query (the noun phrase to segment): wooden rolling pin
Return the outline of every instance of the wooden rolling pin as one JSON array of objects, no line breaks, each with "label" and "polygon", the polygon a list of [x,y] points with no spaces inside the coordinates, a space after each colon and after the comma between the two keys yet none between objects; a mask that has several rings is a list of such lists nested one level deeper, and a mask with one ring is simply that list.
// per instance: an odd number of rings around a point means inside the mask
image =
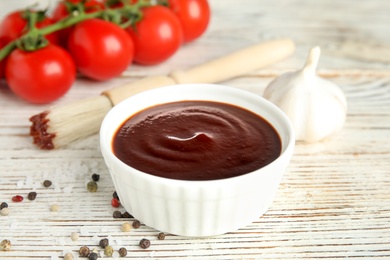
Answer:
[{"label": "wooden rolling pin", "polygon": [[104,117],[112,107],[124,99],[140,92],[159,87],[177,84],[192,83],[215,83],[236,77],[267,66],[277,62],[287,57],[292,54],[295,48],[294,42],[290,39],[279,39],[258,44],[237,51],[228,55],[208,62],[185,71],[175,71],[166,76],[159,76],[149,77],[105,91],[99,96],[78,101],[62,106],[53,107],[30,118],[32,124],[30,128],[30,134],[33,138],[33,143],[42,149],[54,149],[68,144],[78,139],[84,138],[98,132],[102,121]]}]

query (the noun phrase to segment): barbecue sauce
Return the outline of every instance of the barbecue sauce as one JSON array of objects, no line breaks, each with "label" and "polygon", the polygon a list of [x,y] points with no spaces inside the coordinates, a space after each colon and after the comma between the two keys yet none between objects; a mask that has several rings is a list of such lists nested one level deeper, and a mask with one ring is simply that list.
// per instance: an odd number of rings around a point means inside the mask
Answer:
[{"label": "barbecue sauce", "polygon": [[281,141],[279,135],[270,123],[258,115],[245,109],[233,105],[210,101],[180,101],[153,106],[141,111],[127,119],[118,129],[113,138],[112,148],[115,155],[127,165],[149,174],[167,178],[183,180],[213,180],[233,177],[245,174],[261,168],[275,160],[281,154]]}]

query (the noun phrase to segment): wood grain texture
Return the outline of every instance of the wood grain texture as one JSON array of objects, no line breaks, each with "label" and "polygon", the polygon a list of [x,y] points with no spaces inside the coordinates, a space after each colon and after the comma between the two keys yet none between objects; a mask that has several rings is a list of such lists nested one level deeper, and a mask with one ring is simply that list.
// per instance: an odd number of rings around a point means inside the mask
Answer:
[{"label": "wood grain texture", "polygon": [[[136,80],[144,76],[165,74],[178,69],[185,69],[246,46],[265,40],[284,37],[292,37],[298,46],[295,54],[287,60],[266,68],[222,83],[262,95],[264,88],[276,75],[302,67],[310,48],[318,44],[323,51],[319,66],[320,75],[340,85],[345,92],[348,102],[348,117],[343,130],[325,141],[313,144],[297,143],[291,163],[283,179],[274,202],[267,213],[251,224],[235,232],[215,237],[199,239],[167,235],[165,240],[157,240],[158,231],[143,225],[139,229],[124,233],[119,229],[122,223],[129,220],[113,218],[110,202],[114,188],[99,150],[98,136],[94,135],[55,151],[40,151],[30,142],[28,117],[49,107],[28,104],[14,96],[2,81],[0,87],[0,201],[9,203],[10,215],[0,217],[0,240],[9,239],[12,243],[11,251],[0,251],[0,259],[60,259],[68,252],[73,252],[76,258],[79,247],[86,245],[99,250],[98,243],[101,238],[108,237],[115,250],[126,246],[129,259],[337,259],[345,258],[360,259],[390,259],[390,70],[389,51],[390,37],[388,33],[390,2],[385,0],[355,1],[318,0],[314,1],[210,0],[213,16],[208,32],[198,41],[182,47],[176,55],[163,64],[151,67],[131,66],[122,77],[106,82],[94,82],[81,78],[77,80],[70,92],[54,104],[63,104],[98,94],[112,87]],[[85,189],[94,172],[101,175],[98,192],[92,194]],[[38,194],[35,201],[12,202],[11,197],[17,194],[25,196],[33,189]],[[137,245],[141,238],[149,238],[152,243],[150,249],[143,250]],[[14,1],[0,1],[1,16]],[[71,232],[80,232],[80,240],[70,241]],[[58,204],[61,208],[59,212],[50,212],[51,204]],[[47,178],[54,183],[47,189],[41,184]]]}]

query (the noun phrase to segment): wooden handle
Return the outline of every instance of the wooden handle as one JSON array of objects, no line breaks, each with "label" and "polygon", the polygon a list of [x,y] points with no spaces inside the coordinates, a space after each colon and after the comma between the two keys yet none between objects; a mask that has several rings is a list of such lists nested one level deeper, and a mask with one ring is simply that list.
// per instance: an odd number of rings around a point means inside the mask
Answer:
[{"label": "wooden handle", "polygon": [[138,81],[134,82],[103,92],[111,101],[114,106],[124,99],[130,96],[146,90],[169,85],[191,83],[215,83],[239,76],[275,63],[283,59],[292,54],[295,48],[294,42],[290,39],[281,39],[262,43],[242,49],[228,55],[208,62],[185,71],[175,71],[167,76],[157,76],[145,78]]},{"label": "wooden handle", "polygon": [[275,63],[283,59],[292,54],[295,48],[294,42],[290,39],[281,39],[262,43],[245,48],[230,54],[185,71],[176,71],[171,73],[170,76],[175,79],[176,83],[180,84],[187,83],[212,83],[219,82],[242,75]]}]

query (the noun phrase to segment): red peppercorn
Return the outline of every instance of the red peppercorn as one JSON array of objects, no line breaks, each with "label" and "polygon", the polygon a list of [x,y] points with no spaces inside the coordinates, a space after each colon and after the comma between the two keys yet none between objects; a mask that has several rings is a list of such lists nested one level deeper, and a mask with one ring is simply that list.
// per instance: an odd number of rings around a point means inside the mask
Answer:
[{"label": "red peppercorn", "polygon": [[120,206],[120,203],[118,199],[116,198],[112,198],[111,203],[112,206],[117,208],[118,207]]},{"label": "red peppercorn", "polygon": [[23,201],[24,198],[22,196],[18,195],[14,196],[12,198],[13,203],[14,202],[19,202]]}]

